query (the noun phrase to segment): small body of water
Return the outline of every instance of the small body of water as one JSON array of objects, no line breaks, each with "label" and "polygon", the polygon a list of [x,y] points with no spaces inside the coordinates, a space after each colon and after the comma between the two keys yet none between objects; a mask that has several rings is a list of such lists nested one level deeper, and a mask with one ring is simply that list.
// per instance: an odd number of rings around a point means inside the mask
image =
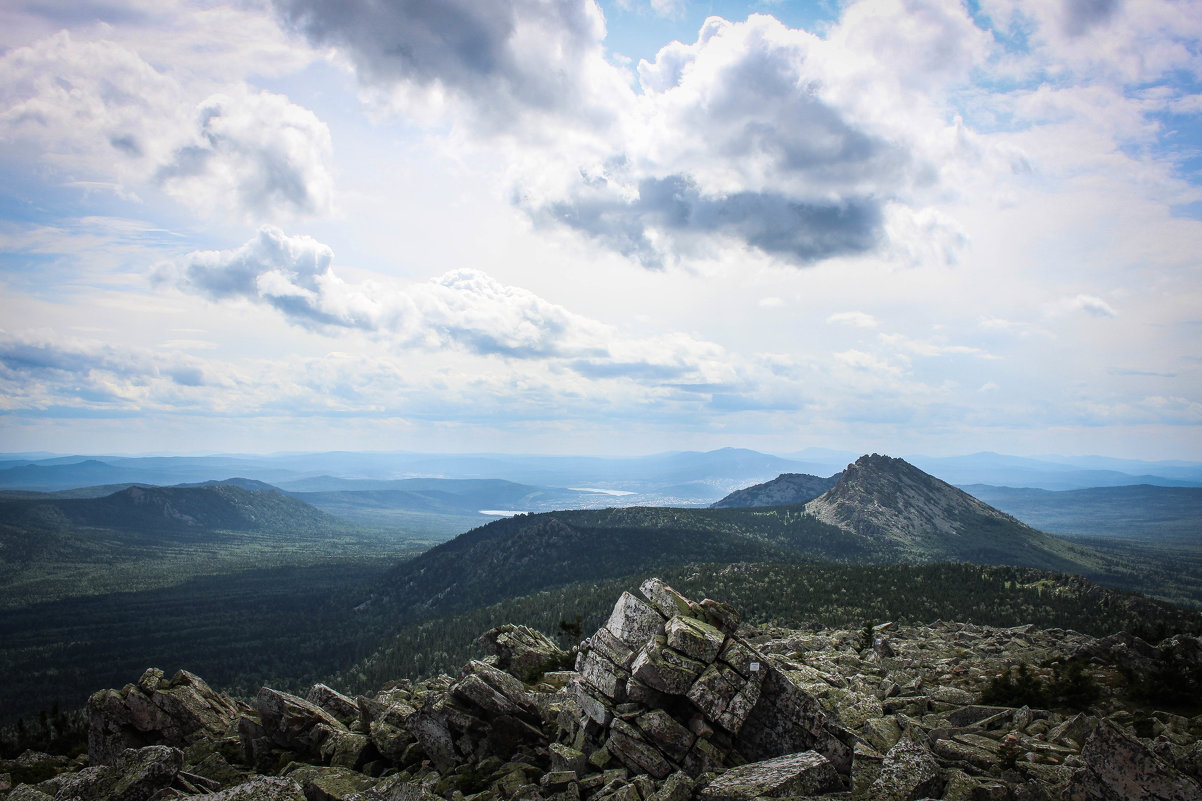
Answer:
[{"label": "small body of water", "polygon": [[624,496],[636,494],[635,492],[597,488],[581,487],[576,488],[567,488],[573,491],[596,493],[614,496]]},{"label": "small body of water", "polygon": [[480,514],[491,516],[510,517],[523,514],[527,514],[527,512],[523,510],[479,510]]}]

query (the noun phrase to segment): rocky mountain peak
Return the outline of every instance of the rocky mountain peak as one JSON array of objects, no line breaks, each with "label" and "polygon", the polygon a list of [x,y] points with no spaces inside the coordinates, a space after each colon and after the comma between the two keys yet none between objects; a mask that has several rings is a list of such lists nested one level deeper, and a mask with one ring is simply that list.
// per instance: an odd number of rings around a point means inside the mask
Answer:
[{"label": "rocky mountain peak", "polygon": [[1011,524],[1027,529],[1024,524],[962,491],[926,473],[902,459],[874,453],[862,456],[846,468],[833,488],[806,505],[806,511],[823,521],[866,537],[910,543],[931,536],[963,536],[984,520]]}]

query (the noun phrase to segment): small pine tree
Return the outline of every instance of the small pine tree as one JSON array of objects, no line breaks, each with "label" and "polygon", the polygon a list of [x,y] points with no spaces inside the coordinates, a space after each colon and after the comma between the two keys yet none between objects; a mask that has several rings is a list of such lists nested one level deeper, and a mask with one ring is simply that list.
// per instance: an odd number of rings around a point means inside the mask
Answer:
[{"label": "small pine tree", "polygon": [[872,620],[865,620],[861,635],[861,641],[860,646],[861,650],[873,648],[875,640],[874,626]]}]

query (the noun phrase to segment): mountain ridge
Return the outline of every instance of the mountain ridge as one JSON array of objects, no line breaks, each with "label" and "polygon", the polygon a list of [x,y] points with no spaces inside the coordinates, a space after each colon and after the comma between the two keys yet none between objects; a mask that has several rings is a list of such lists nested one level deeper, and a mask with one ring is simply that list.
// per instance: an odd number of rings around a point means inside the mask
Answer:
[{"label": "mountain ridge", "polygon": [[840,472],[828,477],[824,477],[803,473],[783,473],[776,478],[766,482],[732,492],[722,499],[710,505],[710,508],[725,508],[788,505],[808,502],[834,487],[842,473]]},{"label": "mountain ridge", "polygon": [[380,592],[402,608],[428,613],[499,600],[507,593],[530,592],[574,581],[600,579],[691,562],[822,561],[864,564],[904,562],[964,562],[1026,566],[1068,572],[1086,572],[1093,552],[1046,535],[900,460],[873,454],[862,457],[845,470],[834,487],[810,503],[784,506],[699,509],[640,507],[564,511],[516,516],[479,527],[391,569]]}]

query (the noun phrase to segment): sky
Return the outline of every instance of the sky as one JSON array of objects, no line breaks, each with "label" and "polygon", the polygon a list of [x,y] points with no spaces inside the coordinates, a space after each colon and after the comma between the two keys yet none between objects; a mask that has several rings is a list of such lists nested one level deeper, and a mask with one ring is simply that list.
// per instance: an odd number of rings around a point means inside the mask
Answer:
[{"label": "sky", "polygon": [[1140,459],[1202,459],[1202,12],[1194,0],[758,0],[237,0],[0,0],[0,452],[161,453],[386,450],[629,455],[735,446],[783,454],[814,447],[885,453],[1097,454]]}]

